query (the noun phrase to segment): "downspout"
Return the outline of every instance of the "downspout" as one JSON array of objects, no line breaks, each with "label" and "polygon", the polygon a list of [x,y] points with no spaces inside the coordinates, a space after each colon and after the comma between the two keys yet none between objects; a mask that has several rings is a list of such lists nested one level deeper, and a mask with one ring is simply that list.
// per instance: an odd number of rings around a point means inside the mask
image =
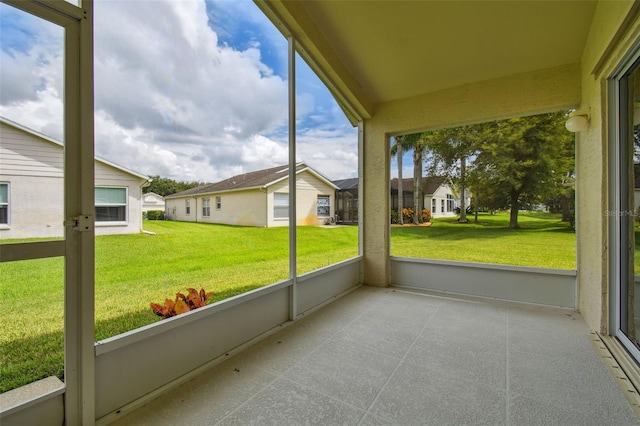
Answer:
[{"label": "downspout", "polygon": [[198,210],[197,201],[197,197],[194,197],[195,205],[195,221],[197,224],[198,220]]}]

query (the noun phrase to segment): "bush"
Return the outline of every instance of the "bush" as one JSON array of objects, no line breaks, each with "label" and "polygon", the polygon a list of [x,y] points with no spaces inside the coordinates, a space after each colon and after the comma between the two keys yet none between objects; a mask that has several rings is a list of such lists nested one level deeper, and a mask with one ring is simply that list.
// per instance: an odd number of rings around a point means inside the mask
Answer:
[{"label": "bush", "polygon": [[[154,211],[150,211],[146,212],[146,219],[149,220],[164,220],[164,211],[158,210],[152,210]],[[142,214],[145,215],[145,213]]]},{"label": "bush", "polygon": [[153,313],[164,319],[184,313],[205,306],[207,300],[211,298],[213,292],[207,292],[202,288],[199,292],[193,288],[187,288],[187,295],[177,292],[174,300],[166,298],[163,306],[154,302],[150,304]]},{"label": "bush", "polygon": [[391,213],[390,218],[391,216],[391,223],[393,224],[397,224],[398,222],[398,214],[396,210],[392,210]]},{"label": "bush", "polygon": [[422,218],[423,222],[430,222],[432,218],[432,214],[431,210],[427,209],[423,209],[422,212]]},{"label": "bush", "polygon": [[413,219],[413,216],[414,212],[413,208],[405,208],[402,210],[403,216],[403,222],[406,223],[412,223]]}]

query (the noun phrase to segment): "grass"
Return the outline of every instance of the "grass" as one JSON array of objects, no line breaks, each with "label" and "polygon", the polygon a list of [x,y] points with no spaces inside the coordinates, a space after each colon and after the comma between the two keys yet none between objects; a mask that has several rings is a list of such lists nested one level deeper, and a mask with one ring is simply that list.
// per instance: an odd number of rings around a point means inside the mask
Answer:
[{"label": "grass", "polygon": [[[519,213],[519,230],[508,229],[509,213],[487,214],[479,214],[479,224],[472,223],[460,224],[453,218],[434,219],[431,227],[391,227],[391,252],[392,256],[425,258],[449,260],[567,269],[575,269],[576,261],[576,241],[575,234],[569,227],[568,222],[562,222],[559,215],[540,212]],[[469,220],[473,221],[473,215],[469,215]]]},{"label": "grass", "polygon": [[[95,290],[96,341],[159,321],[149,308],[149,302],[162,302],[189,287],[214,291],[213,302],[288,278],[288,230],[284,228],[247,228],[217,225],[156,221],[149,221],[143,226],[157,235],[146,234],[101,236],[96,238],[96,281]],[[63,376],[63,289],[64,265],[62,257],[15,262],[0,263],[0,290],[5,302],[0,325],[0,393],[50,375]],[[299,227],[298,232],[298,274],[308,272],[356,256],[358,252],[357,227]]]},{"label": "grass", "polygon": [[[144,226],[155,234],[101,236],[96,238],[96,340],[101,340],[158,321],[149,308],[149,302],[161,302],[188,287],[201,288],[214,292],[214,300],[219,300],[288,278],[288,230],[284,228],[251,228],[181,222],[147,221]],[[50,375],[63,376],[63,258],[53,258],[16,262],[0,263],[0,293],[4,298],[5,307],[0,323],[0,393]],[[507,229],[508,214],[481,215],[479,224],[458,224],[449,219],[434,220],[432,227],[391,227],[392,255],[574,269],[575,265],[575,234],[555,216],[539,214],[522,214],[519,220],[523,229],[516,231]],[[298,274],[308,272],[357,255],[358,231],[356,227],[299,227],[298,232]]]}]

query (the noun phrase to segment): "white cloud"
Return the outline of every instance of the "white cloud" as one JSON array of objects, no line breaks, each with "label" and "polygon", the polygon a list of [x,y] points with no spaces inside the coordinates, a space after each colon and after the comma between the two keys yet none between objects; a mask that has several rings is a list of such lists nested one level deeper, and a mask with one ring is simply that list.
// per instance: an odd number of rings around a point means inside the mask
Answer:
[{"label": "white cloud", "polygon": [[[265,40],[249,40],[242,51],[220,42],[218,36],[211,28],[205,1],[95,1],[95,118],[96,154],[115,163],[142,173],[181,180],[218,181],[232,175],[286,163],[288,159],[287,122],[287,82],[273,72],[261,56],[261,47],[286,49],[286,41],[269,35]],[[11,49],[2,41],[2,95],[0,99],[0,115],[62,140],[62,34],[58,28],[57,40],[51,36],[52,29],[34,26],[38,31],[31,42]],[[327,102],[328,92],[313,82],[298,88],[298,124],[301,128],[298,135],[297,158],[307,161],[329,177],[335,179],[357,175],[357,132],[345,124],[346,120],[333,101]],[[251,21],[258,19],[259,15],[251,15]],[[242,24],[238,23],[235,28],[242,31]]]}]

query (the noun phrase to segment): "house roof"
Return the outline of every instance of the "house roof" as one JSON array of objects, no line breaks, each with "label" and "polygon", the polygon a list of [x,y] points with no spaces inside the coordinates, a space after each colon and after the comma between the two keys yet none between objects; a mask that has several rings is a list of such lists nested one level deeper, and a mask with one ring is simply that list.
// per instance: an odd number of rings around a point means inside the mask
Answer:
[{"label": "house roof", "polygon": [[[165,199],[217,193],[261,188],[265,188],[283,180],[288,179],[289,175],[289,167],[286,165],[280,166],[237,175],[216,183],[200,186],[166,196]],[[313,169],[303,162],[296,164],[296,175],[306,170],[337,190],[335,185],[320,173]]]},{"label": "house roof", "polygon": [[[435,193],[440,186],[445,183],[445,178],[438,176],[431,177],[422,177],[422,189],[424,194],[426,195]],[[413,178],[407,178],[403,180],[403,193],[413,193]],[[398,179],[396,178],[391,180],[390,186],[391,188],[391,192],[398,192]]]},{"label": "house roof", "polygon": [[341,190],[356,189],[358,188],[359,181],[359,178],[350,178],[348,179],[336,180],[332,182]]},{"label": "house roof", "polygon": [[[9,119],[0,116],[0,123],[14,128],[21,131],[29,134],[39,139],[62,148],[65,148],[63,143],[44,134],[17,123]],[[126,168],[104,159],[94,156],[95,160],[103,164],[139,178],[148,182],[151,182],[151,178],[147,176]]]}]

